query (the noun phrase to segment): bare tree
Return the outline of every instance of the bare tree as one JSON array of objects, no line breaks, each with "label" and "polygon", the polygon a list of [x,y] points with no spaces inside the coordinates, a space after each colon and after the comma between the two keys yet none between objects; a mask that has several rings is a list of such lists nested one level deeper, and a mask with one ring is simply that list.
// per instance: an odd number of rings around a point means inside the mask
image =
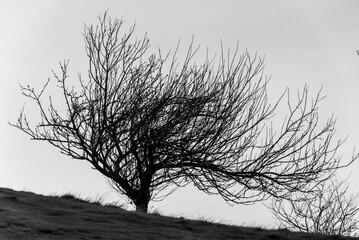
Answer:
[{"label": "bare tree", "polygon": [[345,181],[331,180],[327,182],[323,182],[317,186],[316,190],[309,194],[301,201],[280,200],[276,199],[273,200],[270,208],[275,217],[280,223],[284,227],[299,231],[316,233],[340,235],[349,235],[347,236],[358,234],[359,226],[358,216],[359,217],[358,194],[352,194],[348,193],[348,185]]},{"label": "bare tree", "polygon": [[308,100],[307,86],[298,96],[298,102],[293,105],[288,102],[289,113],[279,132],[275,132],[267,121],[273,117],[278,104],[285,94],[273,105],[268,103],[266,86],[268,81],[263,75],[263,59],[251,56],[246,52],[239,56],[237,47],[233,55],[224,53],[223,48],[218,63],[207,57],[201,66],[192,61],[197,50],[191,44],[181,65],[176,57],[177,48],[173,55],[147,54],[150,47],[148,38],[133,39],[134,26],[120,38],[123,20],[113,20],[104,14],[98,26],[85,27],[84,36],[89,63],[88,80],[79,79],[81,86],[79,91],[68,87],[68,62],[61,63],[61,75],[53,74],[64,97],[67,113],[61,115],[50,99],[47,107],[42,100],[49,81],[39,93],[29,86],[20,89],[25,96],[35,101],[40,110],[41,120],[35,127],[31,126],[22,109],[17,123],[13,125],[29,135],[35,140],[43,140],[60,149],[62,153],[78,160],[85,160],[114,183],[118,190],[130,199],[139,211],[147,211],[150,199],[164,197],[177,187],[192,183],[199,189],[209,194],[220,194],[228,203],[252,203],[273,196],[284,199],[293,192],[307,190],[303,186],[314,185],[329,178],[336,169],[346,166],[358,157],[344,164],[335,154],[342,141],[331,145],[336,123],[331,117],[322,127],[318,129],[318,103],[322,98],[319,92],[314,100]]}]

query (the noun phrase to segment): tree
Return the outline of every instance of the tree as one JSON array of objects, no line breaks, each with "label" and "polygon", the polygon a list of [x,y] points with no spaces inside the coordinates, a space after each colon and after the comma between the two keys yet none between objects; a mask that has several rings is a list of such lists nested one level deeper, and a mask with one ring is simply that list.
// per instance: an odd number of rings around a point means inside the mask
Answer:
[{"label": "tree", "polygon": [[29,86],[21,88],[23,94],[34,101],[40,110],[41,120],[35,127],[31,126],[23,109],[15,126],[33,139],[46,141],[59,149],[62,153],[75,159],[88,161],[97,170],[110,179],[120,192],[129,198],[139,211],[147,212],[149,200],[165,197],[178,187],[193,183],[198,189],[210,194],[220,194],[228,203],[251,203],[271,197],[285,198],[293,192],[305,190],[304,186],[314,185],[329,178],[337,168],[348,166],[356,157],[344,164],[335,154],[342,142],[331,144],[336,123],[332,117],[318,130],[318,104],[321,99],[320,91],[311,103],[308,99],[308,86],[298,96],[298,103],[290,104],[288,91],[289,113],[279,132],[275,132],[268,122],[273,116],[278,105],[285,93],[272,106],[268,101],[266,88],[268,81],[263,75],[263,59],[256,56],[252,57],[248,52],[238,55],[238,46],[233,55],[225,54],[222,48],[218,63],[207,57],[201,66],[192,61],[197,50],[190,45],[182,65],[176,58],[178,46],[173,55],[149,54],[150,45],[147,37],[133,40],[134,26],[120,38],[123,21],[109,18],[105,13],[98,26],[85,26],[84,35],[87,55],[89,60],[88,81],[79,76],[80,90],[68,86],[68,60],[60,64],[61,75],[53,74],[64,97],[67,114],[61,114],[50,99],[47,107],[42,100],[50,79],[39,93]]},{"label": "tree", "polygon": [[345,181],[332,180],[320,183],[317,187],[316,190],[309,194],[301,201],[295,201],[291,200],[287,201],[283,200],[273,199],[270,208],[276,219],[279,220],[281,225],[287,228],[299,231],[316,233],[340,235],[349,235],[358,234],[359,226],[358,213],[359,215],[358,194],[348,194],[348,185]]}]

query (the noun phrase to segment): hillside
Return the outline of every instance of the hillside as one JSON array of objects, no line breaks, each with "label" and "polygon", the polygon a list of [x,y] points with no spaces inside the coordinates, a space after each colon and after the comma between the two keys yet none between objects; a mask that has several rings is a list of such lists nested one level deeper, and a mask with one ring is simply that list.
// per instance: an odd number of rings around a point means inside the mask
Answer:
[{"label": "hillside", "polygon": [[112,239],[151,239],[155,240],[162,239],[221,239],[262,240],[269,239],[273,240],[286,239],[290,240],[313,239],[356,239],[337,236],[330,236],[291,232],[286,230],[267,230],[259,228],[251,228],[210,223],[202,221],[196,221],[179,218],[173,218],[150,214],[143,214],[127,211],[111,206],[105,206],[80,200],[67,195],[61,197],[37,195],[29,192],[16,191],[0,187],[0,239]]}]

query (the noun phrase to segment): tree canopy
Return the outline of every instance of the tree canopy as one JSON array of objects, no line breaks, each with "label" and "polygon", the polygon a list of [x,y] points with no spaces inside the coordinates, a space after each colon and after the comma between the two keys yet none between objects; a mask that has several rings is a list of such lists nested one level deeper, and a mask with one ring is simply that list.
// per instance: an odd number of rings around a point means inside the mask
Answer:
[{"label": "tree canopy", "polygon": [[[231,55],[222,49],[219,58],[206,58],[201,65],[193,61],[197,50],[191,43],[182,64],[177,59],[178,46],[174,53],[163,56],[160,51],[150,54],[150,43],[146,35],[141,39],[133,37],[135,26],[131,27],[128,32],[122,33],[124,20],[113,20],[105,13],[97,26],[86,26],[83,34],[89,67],[86,80],[79,75],[80,89],[69,86],[68,61],[61,63],[61,73],[53,76],[64,98],[67,114],[60,114],[51,99],[45,104],[43,96],[50,79],[38,93],[31,86],[21,87],[23,94],[35,102],[39,108],[41,120],[36,126],[32,126],[22,109],[17,123],[11,124],[37,140],[43,140],[60,149],[62,153],[75,159],[88,161],[97,170],[110,179],[119,191],[129,198],[139,211],[147,211],[149,201],[156,197],[164,197],[177,187],[191,183],[206,194],[218,194],[229,203],[251,203],[271,197],[288,198],[293,192],[310,191],[310,187],[327,180],[339,168],[349,165],[357,156],[344,163],[336,153],[342,142],[333,142],[336,121],[332,118],[319,127],[318,104],[322,98],[320,91],[313,100],[309,99],[307,86],[299,93],[296,104],[290,104],[289,91],[285,92],[271,105],[268,100],[267,89],[268,80],[263,74],[264,60],[257,56],[252,57],[247,51],[240,55],[237,47]],[[288,113],[279,131],[274,130],[270,121],[286,92],[288,96]]]}]

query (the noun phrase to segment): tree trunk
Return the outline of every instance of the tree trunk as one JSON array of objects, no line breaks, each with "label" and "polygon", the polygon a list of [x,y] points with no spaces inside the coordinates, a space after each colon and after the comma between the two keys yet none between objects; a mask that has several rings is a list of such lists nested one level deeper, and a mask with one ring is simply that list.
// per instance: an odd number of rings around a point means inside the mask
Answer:
[{"label": "tree trunk", "polygon": [[148,207],[149,201],[144,199],[142,200],[137,200],[135,203],[136,207],[136,211],[139,212],[147,213],[148,209]]},{"label": "tree trunk", "polygon": [[148,208],[149,202],[151,198],[149,188],[145,189],[137,190],[135,193],[135,197],[133,200],[134,203],[136,207],[136,211],[141,212],[147,213],[148,212]]}]

